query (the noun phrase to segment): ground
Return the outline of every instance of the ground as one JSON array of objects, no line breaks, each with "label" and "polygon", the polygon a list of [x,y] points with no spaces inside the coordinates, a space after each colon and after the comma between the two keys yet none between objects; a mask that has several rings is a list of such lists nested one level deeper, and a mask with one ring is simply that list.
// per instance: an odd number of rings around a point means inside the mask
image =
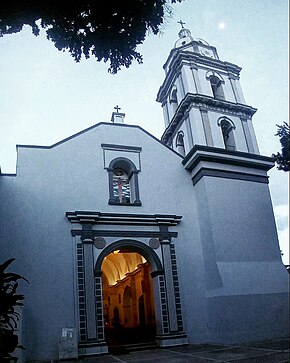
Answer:
[{"label": "ground", "polygon": [[281,339],[259,342],[255,342],[236,345],[217,345],[211,344],[191,345],[179,347],[175,347],[132,351],[128,350],[122,350],[113,354],[109,354],[104,356],[99,356],[70,361],[65,362],[94,363],[129,363],[133,362],[140,363],[154,362],[159,363],[208,363],[213,362],[262,363],[275,363],[290,362],[289,338],[283,338]]}]

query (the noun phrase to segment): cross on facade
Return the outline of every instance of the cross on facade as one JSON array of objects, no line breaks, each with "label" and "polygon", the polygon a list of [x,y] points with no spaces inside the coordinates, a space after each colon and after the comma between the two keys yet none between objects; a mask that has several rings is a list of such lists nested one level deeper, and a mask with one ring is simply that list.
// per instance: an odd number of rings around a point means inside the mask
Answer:
[{"label": "cross on facade", "polygon": [[184,24],[186,23],[181,21],[183,20],[178,21],[180,22],[176,22],[180,24],[183,29],[185,27],[182,25],[186,25]]},{"label": "cross on facade", "polygon": [[116,109],[116,110],[118,114],[120,109],[121,111],[121,108],[117,105],[113,108]]}]

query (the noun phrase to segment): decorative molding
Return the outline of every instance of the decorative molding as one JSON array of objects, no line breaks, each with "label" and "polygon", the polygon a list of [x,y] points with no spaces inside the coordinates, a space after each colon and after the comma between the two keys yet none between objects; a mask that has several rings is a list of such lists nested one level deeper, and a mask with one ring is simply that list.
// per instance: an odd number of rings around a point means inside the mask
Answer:
[{"label": "decorative molding", "polygon": [[246,173],[235,172],[229,171],[224,171],[216,169],[201,168],[194,176],[192,179],[193,185],[196,185],[200,179],[204,176],[207,176],[219,178],[234,179],[238,180],[249,181],[268,184],[269,183],[268,178],[267,176],[263,176]]},{"label": "decorative molding", "polygon": [[160,275],[164,275],[164,269],[160,269],[150,272],[150,276],[153,278]]},{"label": "decorative molding", "polygon": [[150,238],[149,243],[148,243],[151,248],[154,249],[158,249],[160,246],[160,239],[155,237],[151,237],[153,238]]},{"label": "decorative molding", "polygon": [[[182,163],[187,171],[193,171],[197,167],[200,162],[206,162],[216,164],[232,165],[235,166],[267,171],[271,169],[274,165],[273,159],[264,157],[257,158],[258,155],[250,154],[246,156],[241,155],[239,156],[233,154],[238,151],[232,151],[233,155],[229,154],[232,152],[230,150],[228,155],[222,153],[218,153],[213,150],[207,153],[197,152],[191,154],[191,152],[185,157]],[[216,169],[214,166],[212,169]],[[216,149],[215,147],[211,149]],[[190,157],[188,157],[190,153]]]},{"label": "decorative molding", "polygon": [[130,146],[124,145],[106,144],[102,143],[101,146],[102,148],[107,150],[122,151],[127,151],[136,152],[138,153],[142,151],[142,147]]},{"label": "decorative molding", "polygon": [[150,264],[153,271],[163,271],[163,267],[159,257],[154,250],[147,245],[141,242],[135,240],[131,240],[126,238],[115,242],[109,245],[104,249],[102,251],[99,255],[95,264],[95,269],[94,267],[95,274],[101,272],[101,268],[104,258],[110,253],[117,249],[127,248],[127,250],[131,249],[133,251],[141,254]]},{"label": "decorative molding", "polygon": [[235,115],[239,117],[243,116],[246,117],[252,117],[257,110],[250,106],[232,102],[213,98],[209,96],[198,94],[187,93],[185,97],[181,102],[178,107],[170,123],[164,132],[160,140],[167,145],[171,142],[172,136],[182,120],[189,107],[195,107],[199,109],[202,107],[205,110],[225,113],[231,115]]},{"label": "decorative molding", "polygon": [[[104,168],[108,170],[109,171],[113,171],[115,167],[114,164],[118,163],[122,163],[128,166],[130,170],[126,170],[126,168],[124,168],[127,173],[129,174],[134,171],[139,172],[141,171],[141,164],[140,151],[136,151],[121,149],[109,149],[103,148],[103,158]],[[114,157],[111,153],[111,157],[106,158],[106,152],[110,152],[108,151],[115,151]],[[138,158],[139,159],[133,161],[134,157],[132,156],[135,155],[137,154]],[[125,156],[120,156],[120,152],[126,152]],[[138,166],[135,165],[136,161],[137,161]],[[128,153],[134,154],[129,156]],[[131,175],[129,175],[130,179]]]},{"label": "decorative molding", "polygon": [[226,74],[231,73],[231,75],[239,76],[241,69],[242,68],[238,66],[229,62],[223,61],[216,59],[205,57],[193,51],[189,52],[185,50],[173,49],[170,54],[163,68],[166,68],[169,63],[168,71],[165,79],[157,94],[157,102],[162,102],[167,97],[169,86],[176,74],[176,69],[185,63],[190,65],[193,63],[198,65],[204,65],[208,68],[212,69],[216,69],[219,71],[224,71]]},{"label": "decorative molding", "polygon": [[98,237],[95,237],[93,242],[95,247],[98,249],[104,249],[102,248],[106,247],[107,244],[105,239],[101,236],[96,236]]},{"label": "decorative molding", "polygon": [[62,144],[87,132],[91,130],[100,126],[119,127],[123,127],[139,129],[141,131],[146,134],[159,143],[170,150],[172,152],[179,156],[180,156],[178,153],[168,147],[157,138],[141,127],[137,125],[120,124],[105,122],[100,122],[75,134],[72,135],[54,144],[49,146],[33,145],[27,145],[17,144],[16,147],[18,152],[18,148],[25,148],[46,149],[51,149]]},{"label": "decorative molding", "polygon": [[174,226],[178,224],[183,216],[160,214],[152,214],[148,215],[144,214],[129,214],[109,213],[105,213],[89,211],[77,211],[73,212],[66,212],[66,216],[71,223],[79,223],[102,224],[127,225],[125,224],[134,225],[142,225],[159,226],[163,225],[168,226]]},{"label": "decorative molding", "polygon": [[[141,238],[145,237],[150,238],[157,238],[161,239],[165,238],[167,239],[176,238],[178,234],[177,232],[149,231],[143,231],[137,230],[139,231],[119,230],[92,230],[89,232],[79,229],[72,229],[71,232],[72,236],[82,236],[85,234],[89,235],[92,240],[97,237],[120,237]],[[128,225],[130,225],[129,222]]]},{"label": "decorative molding", "polygon": [[176,258],[175,247],[173,244],[170,244],[171,261],[172,267],[172,272],[174,291],[175,301],[178,330],[179,332],[183,332],[183,322],[181,304],[180,294],[179,287],[178,275]]},{"label": "decorative molding", "polygon": [[267,171],[271,169],[274,165],[274,159],[270,157],[263,156],[256,154],[247,153],[238,151],[232,151],[225,149],[200,145],[195,145],[191,150],[186,156],[182,162],[186,170],[192,171],[197,165],[201,161],[210,161],[208,162],[227,164],[241,166],[245,167],[254,168]]},{"label": "decorative molding", "polygon": [[125,206],[140,206],[142,205],[141,201],[136,201],[129,203],[121,203],[114,200],[109,199],[108,204],[111,205]]}]

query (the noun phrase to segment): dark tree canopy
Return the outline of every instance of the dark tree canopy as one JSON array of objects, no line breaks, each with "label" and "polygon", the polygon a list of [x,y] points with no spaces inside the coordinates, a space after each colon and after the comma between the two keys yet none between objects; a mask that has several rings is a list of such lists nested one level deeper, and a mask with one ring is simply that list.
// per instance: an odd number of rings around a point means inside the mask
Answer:
[{"label": "dark tree canopy", "polygon": [[285,122],[284,121],[283,125],[276,125],[278,128],[277,133],[274,135],[279,137],[281,145],[281,154],[279,151],[277,154],[273,154],[273,158],[274,156],[276,158],[277,168],[286,172],[290,170],[290,129],[289,125]]},{"label": "dark tree canopy", "polygon": [[11,0],[0,2],[0,36],[20,32],[25,24],[31,26],[34,35],[38,35],[41,28],[45,29],[48,39],[53,42],[58,50],[68,50],[78,63],[82,57],[89,58],[93,55],[99,61],[110,61],[110,73],[116,73],[122,66],[129,67],[134,59],[142,64],[142,55],[136,51],[136,47],[143,42],[148,31],[158,34],[166,16],[170,15],[169,3],[181,2],[181,0],[54,0]]},{"label": "dark tree canopy", "polygon": [[0,265],[0,361],[10,363],[8,362],[17,361],[10,355],[18,348],[24,349],[18,342],[17,329],[20,314],[17,310],[17,307],[22,307],[23,305],[22,301],[25,297],[21,294],[17,293],[18,285],[18,280],[24,280],[28,282],[26,279],[18,274],[5,271],[7,268],[15,259],[12,258],[1,264]]}]

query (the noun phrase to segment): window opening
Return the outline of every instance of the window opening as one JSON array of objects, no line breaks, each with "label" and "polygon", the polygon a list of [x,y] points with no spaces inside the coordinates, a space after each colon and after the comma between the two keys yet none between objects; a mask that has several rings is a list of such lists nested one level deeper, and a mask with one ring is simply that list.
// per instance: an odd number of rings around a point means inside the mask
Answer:
[{"label": "window opening", "polygon": [[184,136],[183,132],[178,132],[176,139],[176,142],[177,152],[183,156],[185,156],[184,138]]},{"label": "window opening", "polygon": [[225,99],[225,98],[222,86],[222,81],[216,76],[213,75],[209,77],[214,98],[219,99]]},{"label": "window opening", "polygon": [[129,178],[127,174],[124,170],[120,169],[114,169],[113,174],[113,196],[115,201],[121,203],[130,203],[130,189]]},{"label": "window opening", "polygon": [[139,172],[136,167],[132,161],[126,158],[119,157],[111,161],[109,167],[107,168],[109,175],[109,204],[114,205],[127,205],[140,206],[141,202],[139,198],[138,175]]},{"label": "window opening", "polygon": [[173,110],[173,112],[175,112],[177,108],[178,104],[177,94],[177,90],[176,86],[173,86],[173,87],[170,94],[170,103]]},{"label": "window opening", "polygon": [[234,127],[228,120],[224,119],[223,119],[220,124],[222,132],[224,142],[226,150],[236,150],[236,147],[234,137],[234,132],[233,134]]}]

